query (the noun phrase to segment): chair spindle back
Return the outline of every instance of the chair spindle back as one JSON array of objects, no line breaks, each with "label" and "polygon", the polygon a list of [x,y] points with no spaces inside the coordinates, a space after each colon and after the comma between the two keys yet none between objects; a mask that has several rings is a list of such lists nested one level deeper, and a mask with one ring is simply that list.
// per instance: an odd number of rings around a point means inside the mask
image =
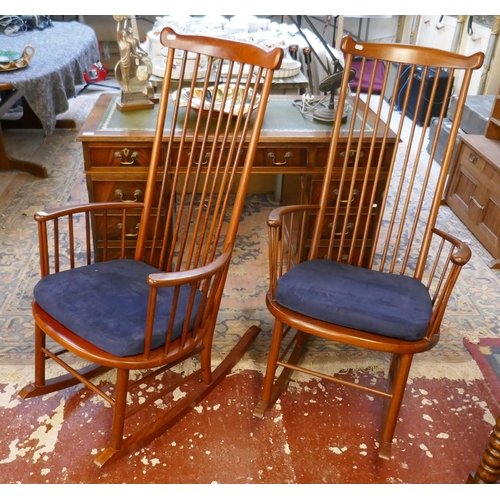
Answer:
[{"label": "chair spindle back", "polygon": [[[325,257],[383,271],[410,274],[420,280],[422,276],[452,157],[463,108],[473,70],[482,65],[483,53],[465,56],[429,48],[360,43],[347,36],[342,43],[345,60],[343,83],[338,98],[337,117],[348,115],[346,124],[337,119],[334,124],[333,141],[327,163],[319,210],[313,233],[310,256],[318,256],[319,241],[327,216],[331,219],[328,248]],[[457,108],[447,139],[442,127],[452,101],[453,93]],[[353,62],[357,69],[357,90],[350,96],[348,81]],[[332,195],[329,184],[335,169],[341,173],[336,199]],[[426,141],[431,120],[435,120],[436,134],[432,140]],[[327,214],[327,205],[334,206],[333,214]],[[383,79],[379,79],[380,66],[384,66]],[[442,152],[441,166],[435,161]],[[338,141],[347,135],[347,142]]]}]

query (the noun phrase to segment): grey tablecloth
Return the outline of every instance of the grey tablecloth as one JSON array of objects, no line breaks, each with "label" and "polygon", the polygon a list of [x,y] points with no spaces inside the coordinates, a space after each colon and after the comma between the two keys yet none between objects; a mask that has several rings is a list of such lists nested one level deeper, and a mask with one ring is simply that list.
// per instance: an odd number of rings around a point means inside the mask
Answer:
[{"label": "grey tablecloth", "polygon": [[19,70],[9,71],[0,71],[0,83],[8,83],[21,92],[32,109],[41,120],[45,132],[48,136],[54,131],[57,115],[69,109],[68,99],[76,95],[75,86],[84,83],[83,73],[90,69],[91,65],[99,60],[99,52],[96,35],[92,28],[77,22],[53,22],[54,26],[42,31],[34,30],[15,36],[0,35],[0,50],[9,50],[21,53],[26,45],[34,46],[35,52],[28,67]]}]

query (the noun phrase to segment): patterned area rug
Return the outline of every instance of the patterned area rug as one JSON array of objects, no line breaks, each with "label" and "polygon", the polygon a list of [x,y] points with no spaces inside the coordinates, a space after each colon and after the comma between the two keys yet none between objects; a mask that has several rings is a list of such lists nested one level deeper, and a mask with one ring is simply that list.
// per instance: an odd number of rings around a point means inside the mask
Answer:
[{"label": "patterned area rug", "polygon": [[[23,173],[15,175],[0,199],[1,229],[0,252],[0,365],[31,364],[33,359],[33,322],[31,314],[31,292],[39,277],[37,231],[32,215],[38,210],[87,200],[87,190],[83,173],[82,145],[75,141],[77,130],[59,130],[44,140],[42,146],[28,159],[47,165],[49,179],[38,179]],[[413,372],[418,376],[464,379],[482,377],[463,343],[463,338],[500,337],[500,275],[491,269],[492,257],[476,240],[450,209],[442,206],[438,226],[470,243],[474,256],[462,273],[443,321],[441,341],[432,351],[416,358],[423,362],[414,364]],[[229,350],[250,325],[257,325],[263,330],[245,357],[248,367],[263,368],[269,347],[272,319],[266,308],[265,301],[268,279],[267,256],[267,216],[277,204],[272,193],[248,195],[240,227],[239,235],[227,283],[214,342],[215,353],[222,355]],[[331,363],[333,359],[347,367],[379,367],[379,360],[351,348],[330,345],[319,339],[308,344],[308,355],[311,363]],[[81,126],[93,106],[96,97],[82,97],[72,100],[69,115]],[[340,369],[337,363],[334,370]]]},{"label": "patterned area rug", "polygon": [[481,338],[476,345],[476,343],[472,343],[465,339],[464,340],[464,344],[478,365],[482,372],[489,388],[493,395],[500,405],[500,338]]}]

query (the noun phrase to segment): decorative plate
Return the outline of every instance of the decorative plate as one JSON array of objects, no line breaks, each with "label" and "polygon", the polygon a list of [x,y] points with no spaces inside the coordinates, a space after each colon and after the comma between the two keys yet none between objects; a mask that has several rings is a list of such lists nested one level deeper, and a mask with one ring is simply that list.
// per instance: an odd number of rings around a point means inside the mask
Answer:
[{"label": "decorative plate", "polygon": [[286,78],[295,76],[299,74],[301,67],[301,63],[298,61],[290,59],[291,60],[283,60],[281,67],[275,71],[273,75],[273,79],[282,78]]},{"label": "decorative plate", "polygon": [[[233,84],[229,84],[228,97],[224,109],[221,110],[222,105],[222,100],[226,85],[219,85],[215,96],[214,111],[221,112],[225,114],[230,114],[233,100],[235,100],[233,112],[233,116],[236,116],[240,111],[244,94],[244,86],[237,87]],[[210,108],[211,102],[214,97],[214,86],[207,88],[207,94],[202,105],[203,88],[194,88],[192,97],[190,94],[190,88],[184,88],[180,90],[180,101],[179,105],[186,108],[190,101],[192,109],[197,112],[201,111],[206,113]],[[250,110],[251,96],[251,88],[244,104],[244,114],[248,113]],[[257,107],[261,96],[257,94],[252,112]],[[172,95],[172,100],[176,102],[178,93],[176,90]]]},{"label": "decorative plate", "polygon": [[11,71],[21,69],[28,66],[31,58],[35,54],[35,50],[32,46],[28,45],[24,49],[22,54],[17,53],[12,51],[0,51],[0,71]]},{"label": "decorative plate", "polygon": [[11,62],[11,61],[15,61],[21,57],[21,54],[17,52],[11,51],[0,50],[0,62],[1,64],[5,64]]}]

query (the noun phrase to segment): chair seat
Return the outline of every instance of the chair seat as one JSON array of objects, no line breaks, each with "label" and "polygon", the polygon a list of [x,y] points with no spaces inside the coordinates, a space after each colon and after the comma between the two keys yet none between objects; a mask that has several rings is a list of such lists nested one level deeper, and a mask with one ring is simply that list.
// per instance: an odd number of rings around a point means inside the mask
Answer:
[{"label": "chair seat", "polygon": [[[103,350],[117,356],[130,356],[144,352],[144,338],[149,292],[150,288],[146,281],[147,275],[159,272],[157,268],[132,259],[121,259],[93,264],[48,275],[41,279],[34,289],[34,300],[49,314],[71,331]],[[165,341],[174,291],[173,287],[159,288],[152,343],[153,349],[161,346]],[[181,289],[178,309],[173,330],[172,340],[180,337],[184,324],[184,318],[192,287],[185,284]],[[200,303],[200,293],[198,291],[191,317],[191,328]]]},{"label": "chair seat", "polygon": [[330,323],[389,337],[407,340],[418,340],[424,337],[432,314],[432,302],[427,288],[419,281],[411,277],[375,271],[325,259],[305,261],[291,269],[278,280],[275,298],[279,304],[301,314]]}]

